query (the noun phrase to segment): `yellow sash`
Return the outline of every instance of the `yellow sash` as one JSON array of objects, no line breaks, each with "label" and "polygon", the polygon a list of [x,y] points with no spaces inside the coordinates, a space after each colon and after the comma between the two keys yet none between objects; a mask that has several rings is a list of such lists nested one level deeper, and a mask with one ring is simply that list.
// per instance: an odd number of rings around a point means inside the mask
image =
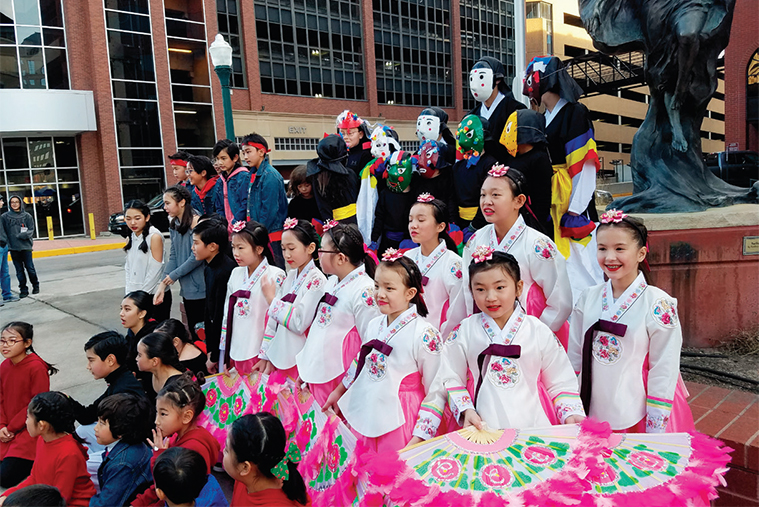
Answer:
[{"label": "yellow sash", "polygon": [[479,208],[480,207],[459,207],[459,214],[462,219],[470,221],[474,219]]},{"label": "yellow sash", "polygon": [[567,169],[567,164],[555,164],[553,167],[553,174],[551,180],[552,191],[551,200],[551,214],[554,230],[554,241],[558,249],[566,259],[570,253],[570,243],[568,238],[562,237],[560,227],[561,219],[568,210],[572,189],[572,179],[569,175]]},{"label": "yellow sash", "polygon": [[353,203],[346,206],[339,208],[333,210],[333,219],[337,221],[343,220],[351,217],[356,215],[357,211],[356,203]]}]

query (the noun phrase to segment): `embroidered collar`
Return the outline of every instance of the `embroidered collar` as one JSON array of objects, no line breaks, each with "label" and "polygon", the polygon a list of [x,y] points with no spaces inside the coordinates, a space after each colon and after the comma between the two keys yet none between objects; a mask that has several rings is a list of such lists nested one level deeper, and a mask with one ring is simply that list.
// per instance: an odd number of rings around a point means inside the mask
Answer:
[{"label": "embroidered collar", "polygon": [[618,322],[635,301],[637,301],[648,286],[642,273],[639,273],[635,280],[615,302],[610,300],[610,296],[613,294],[610,279],[604,285],[602,297],[602,318],[614,322]]},{"label": "embroidered collar", "polygon": [[311,271],[315,268],[315,264],[313,258],[301,272],[299,275],[296,275],[296,278],[290,291],[291,293],[296,294],[303,284],[308,277]]},{"label": "embroidered collar", "polygon": [[527,227],[523,218],[520,214],[517,219],[499,244],[498,241],[494,224],[490,229],[489,240],[490,238],[490,246],[496,250],[508,253],[512,246],[521,235]]},{"label": "embroidered collar", "polygon": [[447,250],[447,246],[442,239],[439,244],[428,257],[423,257],[421,246],[415,251],[412,258],[420,269],[422,275],[426,276],[428,271],[441,259]]},{"label": "embroidered collar", "polygon": [[357,268],[344,277],[342,281],[338,282],[334,288],[331,292],[327,291],[334,296],[337,296],[338,292],[344,288],[352,282],[361,276],[365,274],[365,269],[363,265],[362,265]]},{"label": "embroidered collar", "polygon": [[383,315],[381,320],[381,324],[379,330],[378,335],[383,342],[387,343],[403,328],[416,319],[418,315],[416,312],[416,305],[411,304],[407,310],[405,311],[388,327],[387,322],[387,316]]},{"label": "embroidered collar", "polygon": [[251,290],[265,272],[269,266],[268,262],[266,258],[264,258],[254,272],[248,277],[246,267],[245,273],[244,286],[245,290]]},{"label": "embroidered collar", "polygon": [[481,312],[481,324],[492,343],[502,343],[507,345],[511,343],[525,319],[525,314],[521,307],[515,301],[515,307],[513,312],[503,329],[499,328],[496,322],[489,316]]}]

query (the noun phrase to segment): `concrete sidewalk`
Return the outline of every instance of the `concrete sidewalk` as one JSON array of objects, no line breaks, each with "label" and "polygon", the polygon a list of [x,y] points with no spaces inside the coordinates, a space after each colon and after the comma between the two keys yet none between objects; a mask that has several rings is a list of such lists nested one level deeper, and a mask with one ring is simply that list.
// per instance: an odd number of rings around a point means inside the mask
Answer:
[{"label": "concrete sidewalk", "polygon": [[46,239],[38,239],[34,241],[33,250],[33,258],[39,258],[82,253],[94,252],[119,249],[125,245],[126,239],[117,235],[106,237],[99,237],[94,240],[92,240],[87,237],[77,237],[56,239],[51,241]]}]

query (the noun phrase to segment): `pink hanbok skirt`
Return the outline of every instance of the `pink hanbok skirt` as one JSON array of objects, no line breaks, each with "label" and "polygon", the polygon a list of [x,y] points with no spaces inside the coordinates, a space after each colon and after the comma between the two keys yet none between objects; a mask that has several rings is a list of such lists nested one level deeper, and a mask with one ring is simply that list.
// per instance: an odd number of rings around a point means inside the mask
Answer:
[{"label": "pink hanbok skirt", "polygon": [[[526,299],[525,312],[529,315],[540,318],[546,306],[546,298],[542,289],[537,284],[533,284],[529,290]],[[568,347],[569,330],[569,326],[568,322],[564,322],[560,329],[555,334],[566,351]]]},{"label": "pink hanbok skirt", "polygon": [[[361,346],[361,338],[355,326],[346,336],[343,340],[342,345],[342,353],[343,371],[347,370],[353,360],[358,357]],[[324,406],[329,396],[334,390],[343,380],[345,373],[343,373],[334,379],[325,383],[317,384],[308,384],[309,389],[319,406]]]}]

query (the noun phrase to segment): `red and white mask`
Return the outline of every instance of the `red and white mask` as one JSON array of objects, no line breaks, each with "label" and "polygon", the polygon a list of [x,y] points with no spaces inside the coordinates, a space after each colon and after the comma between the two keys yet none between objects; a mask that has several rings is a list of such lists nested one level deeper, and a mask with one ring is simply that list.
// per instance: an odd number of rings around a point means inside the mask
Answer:
[{"label": "red and white mask", "polygon": [[433,115],[420,115],[417,120],[416,133],[417,137],[421,143],[428,141],[438,141],[440,134],[440,118]]},{"label": "red and white mask", "polygon": [[486,101],[492,94],[495,87],[495,82],[493,70],[488,68],[477,68],[471,70],[469,83],[470,91],[475,100],[482,103]]}]

